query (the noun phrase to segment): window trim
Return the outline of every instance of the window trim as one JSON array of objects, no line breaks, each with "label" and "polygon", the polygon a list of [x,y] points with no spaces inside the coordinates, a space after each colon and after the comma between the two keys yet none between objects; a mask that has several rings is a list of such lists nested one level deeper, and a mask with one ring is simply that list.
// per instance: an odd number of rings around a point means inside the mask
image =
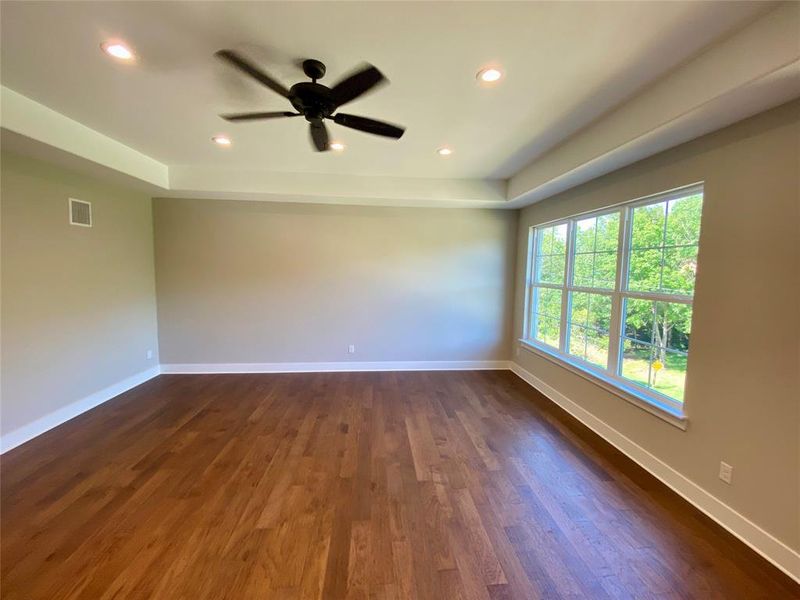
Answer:
[{"label": "window trim", "polygon": [[660,403],[642,393],[637,389],[606,377],[604,373],[594,369],[589,363],[578,363],[575,357],[563,355],[558,351],[523,338],[519,338],[518,342],[523,349],[543,358],[569,371],[665,421],[683,430],[688,428],[688,416],[685,411],[677,412],[669,406]]},{"label": "window trim", "polygon": [[[521,346],[595,383],[606,390],[683,429],[688,421],[686,397],[682,403],[653,389],[649,389],[625,378],[620,374],[622,349],[624,342],[624,325],[623,304],[627,298],[693,305],[693,295],[627,291],[632,227],[632,213],[635,208],[690,196],[697,193],[704,194],[704,182],[699,182],[670,190],[561,218],[529,227],[528,251],[522,337],[518,340]],[[571,285],[575,258],[575,222],[615,213],[620,215],[615,284],[613,288],[599,288]],[[612,301],[609,329],[608,361],[605,370],[570,354],[568,348],[570,302],[572,293],[590,293],[610,296]],[[537,230],[567,224],[565,267],[563,283],[557,284],[535,281]],[[558,349],[535,339],[535,296],[537,288],[548,288],[562,291],[562,301]]]}]

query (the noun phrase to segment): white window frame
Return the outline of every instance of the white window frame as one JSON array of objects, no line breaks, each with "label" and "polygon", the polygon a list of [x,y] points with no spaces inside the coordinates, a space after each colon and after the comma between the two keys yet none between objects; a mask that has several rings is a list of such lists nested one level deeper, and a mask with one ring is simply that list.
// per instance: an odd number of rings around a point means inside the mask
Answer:
[{"label": "white window frame", "polygon": [[[687,421],[686,400],[682,403],[655,390],[642,386],[621,376],[622,347],[624,342],[624,302],[626,298],[693,305],[693,295],[628,291],[628,267],[631,242],[633,209],[704,192],[703,182],[625,202],[605,208],[535,225],[529,228],[528,255],[523,333],[519,341],[523,347],[590,380],[611,392],[684,429]],[[616,277],[614,289],[607,289],[572,285],[575,250],[575,231],[577,221],[616,213],[620,214]],[[569,353],[570,301],[573,292],[611,296],[608,360],[606,368],[599,367]],[[567,224],[565,268],[563,284],[535,282],[537,231],[562,224]],[[537,287],[561,290],[562,298],[559,347],[555,348],[535,339],[535,300]],[[687,352],[687,382],[689,372]]]}]

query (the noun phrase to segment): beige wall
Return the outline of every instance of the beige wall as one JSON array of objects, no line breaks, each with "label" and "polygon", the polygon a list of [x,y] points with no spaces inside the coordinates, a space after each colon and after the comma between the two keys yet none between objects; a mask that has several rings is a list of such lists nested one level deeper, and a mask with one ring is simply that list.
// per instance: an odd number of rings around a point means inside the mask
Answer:
[{"label": "beige wall", "polygon": [[[510,351],[513,266],[518,215],[513,211],[389,208],[175,199],[156,199],[154,209],[160,350],[162,363],[247,363],[365,361],[438,361],[507,359]],[[348,344],[356,345],[356,354],[347,354]]]},{"label": "beige wall", "polygon": [[[684,432],[609,393],[578,376],[521,348],[516,359],[522,366],[797,551],[800,547],[800,104],[796,101],[623,169],[524,209],[520,219],[517,256],[514,337],[521,336],[528,229],[533,225],[699,181],[705,181],[705,195],[686,395],[689,429]],[[734,466],[733,485],[726,485],[717,478],[720,459]]]},{"label": "beige wall", "polygon": [[[34,159],[3,153],[1,159],[2,275],[0,283],[2,310],[2,378],[0,414],[3,435],[158,364],[153,253],[151,200],[147,194],[129,191]],[[68,197],[92,201],[94,228],[72,227],[68,222]],[[147,349],[153,350],[153,359],[146,360]]]}]

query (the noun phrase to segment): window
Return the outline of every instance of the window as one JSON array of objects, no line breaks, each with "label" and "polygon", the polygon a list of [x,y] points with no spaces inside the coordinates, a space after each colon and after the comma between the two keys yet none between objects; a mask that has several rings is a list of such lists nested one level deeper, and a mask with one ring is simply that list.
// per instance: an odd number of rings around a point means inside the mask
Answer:
[{"label": "window", "polygon": [[687,188],[620,205],[612,208],[532,228],[527,299],[525,341],[548,355],[590,374],[629,397],[643,400],[676,416],[682,416],[692,317],[692,310],[703,194],[702,185]]}]

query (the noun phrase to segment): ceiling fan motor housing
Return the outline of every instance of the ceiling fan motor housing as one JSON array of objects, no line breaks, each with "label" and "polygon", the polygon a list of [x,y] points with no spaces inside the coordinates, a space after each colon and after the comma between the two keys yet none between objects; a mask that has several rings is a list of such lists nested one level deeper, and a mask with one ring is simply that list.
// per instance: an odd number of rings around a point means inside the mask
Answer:
[{"label": "ceiling fan motor housing", "polygon": [[289,99],[294,108],[305,116],[306,120],[310,121],[316,121],[330,116],[335,110],[337,105],[331,90],[327,87],[318,83],[302,82],[292,86],[289,91]]}]

